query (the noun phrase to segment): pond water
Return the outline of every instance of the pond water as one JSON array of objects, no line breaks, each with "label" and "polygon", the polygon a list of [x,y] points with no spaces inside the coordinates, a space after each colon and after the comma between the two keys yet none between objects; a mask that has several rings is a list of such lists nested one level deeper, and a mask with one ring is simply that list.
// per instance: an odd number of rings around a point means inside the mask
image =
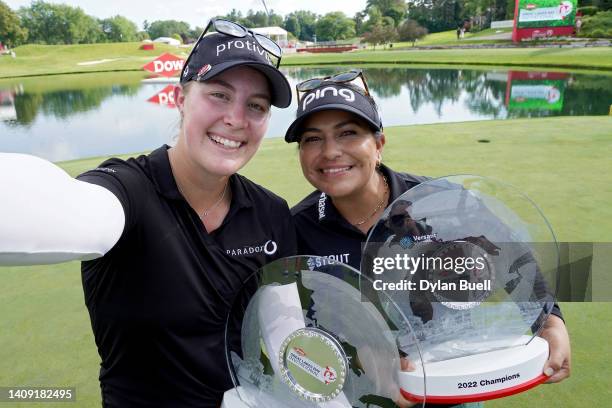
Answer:
[{"label": "pond water", "polygon": [[[0,81],[0,151],[29,153],[55,161],[106,155],[141,152],[172,142],[178,130],[178,114],[167,97],[168,83],[144,83],[144,73],[130,72],[124,73],[84,74],[4,80]],[[383,68],[363,67],[370,90],[378,103],[385,126],[531,117],[593,115],[607,115],[612,103],[612,76],[536,71],[456,69],[399,67]],[[266,137],[281,137],[295,115],[296,98],[289,109],[274,109]],[[346,67],[327,68],[283,68],[292,86],[305,79],[345,71]]]}]

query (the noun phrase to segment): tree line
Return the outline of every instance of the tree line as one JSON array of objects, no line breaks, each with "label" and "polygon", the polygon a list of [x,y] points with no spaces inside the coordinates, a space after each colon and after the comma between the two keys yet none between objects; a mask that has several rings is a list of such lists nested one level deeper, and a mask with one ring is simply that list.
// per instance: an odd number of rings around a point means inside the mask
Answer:
[{"label": "tree line", "polygon": [[[438,32],[455,28],[467,20],[482,28],[487,27],[490,21],[513,18],[515,0],[367,0],[365,8],[351,17],[340,11],[319,15],[311,11],[301,10],[295,11],[283,17],[272,10],[268,13],[250,10],[246,14],[234,9],[222,17],[239,22],[247,27],[280,26],[289,32],[292,38],[307,41],[333,41],[349,39],[358,36],[373,44],[381,44],[399,39],[405,41],[413,41],[428,32]],[[149,38],[174,37],[185,42],[196,39],[203,27],[192,27],[184,21],[167,20],[150,22],[145,20],[143,25],[144,30],[140,31],[135,23],[120,15],[101,19],[86,14],[81,8],[62,4],[53,4],[40,0],[33,1],[30,6],[12,10],[0,0],[0,41],[12,46],[25,43],[66,44],[137,41]],[[594,0],[606,2],[611,0]]]}]

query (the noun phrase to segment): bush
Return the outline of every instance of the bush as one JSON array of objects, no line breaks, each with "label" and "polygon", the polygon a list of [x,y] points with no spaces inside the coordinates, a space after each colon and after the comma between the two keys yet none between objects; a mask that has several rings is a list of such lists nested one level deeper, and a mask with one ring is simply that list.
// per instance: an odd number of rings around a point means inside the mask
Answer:
[{"label": "bush", "polygon": [[584,6],[586,7],[582,7],[578,8],[578,11],[582,12],[583,16],[590,16],[594,15],[599,11],[598,7],[594,6]]},{"label": "bush", "polygon": [[410,41],[414,44],[417,40],[422,38],[428,34],[428,30],[424,27],[420,26],[416,20],[406,19],[401,24],[398,28],[399,37],[401,41]]},{"label": "bush", "polygon": [[139,31],[136,36],[138,41],[149,40],[150,38],[148,32],[144,31]]},{"label": "bush", "polygon": [[599,12],[592,16],[588,16],[583,18],[583,22],[580,34],[581,37],[588,37],[601,38],[608,37],[608,32],[610,31],[610,27],[612,27],[612,9],[611,11]]},{"label": "bush", "polygon": [[612,9],[612,0],[598,0],[593,3],[599,8],[599,10],[603,11],[610,10]]}]

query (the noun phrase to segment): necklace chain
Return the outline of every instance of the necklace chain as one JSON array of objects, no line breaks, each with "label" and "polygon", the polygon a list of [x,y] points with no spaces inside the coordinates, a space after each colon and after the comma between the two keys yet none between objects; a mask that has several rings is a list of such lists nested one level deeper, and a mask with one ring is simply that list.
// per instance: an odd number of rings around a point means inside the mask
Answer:
[{"label": "necklace chain", "polygon": [[[213,211],[222,201],[226,194],[227,189],[229,184],[229,180],[228,180],[225,185],[221,195],[213,205],[207,209],[206,209],[200,214],[197,215],[202,219],[209,215],[211,211]],[[176,182],[179,192],[184,196],[182,197],[186,197],[185,193],[183,191],[180,186]]]},{"label": "necklace chain", "polygon": [[[214,204],[210,207],[202,212],[202,214],[198,214],[199,218],[202,219],[209,215],[211,211],[213,211],[222,201],[226,194],[229,183],[229,179],[228,179],[220,196]],[[182,196],[186,199],[186,195],[181,188],[176,179],[176,174],[172,165],[172,161],[169,159],[170,168],[175,178],[175,183],[178,189]]]},{"label": "necklace chain", "polygon": [[377,206],[376,206],[371,214],[353,224],[354,226],[358,226],[362,225],[372,218],[384,205],[385,203],[385,199],[389,190],[389,188],[387,180],[385,176],[381,174],[383,179],[385,190],[384,190],[382,199],[378,202]]}]

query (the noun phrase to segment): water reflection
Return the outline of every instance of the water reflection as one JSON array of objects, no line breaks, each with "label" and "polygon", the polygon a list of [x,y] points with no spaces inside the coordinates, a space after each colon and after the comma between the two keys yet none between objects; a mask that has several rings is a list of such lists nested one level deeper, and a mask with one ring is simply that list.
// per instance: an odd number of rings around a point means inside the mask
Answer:
[{"label": "water reflection", "polygon": [[[152,102],[169,102],[168,84],[142,84],[144,74],[138,72],[76,75],[0,81],[0,150],[31,153],[53,160],[63,160],[99,155],[130,153],[152,149],[163,143],[170,143],[176,134],[177,111]],[[390,67],[378,68],[365,67],[364,71],[371,91],[378,103],[385,126],[477,120],[568,115],[607,115],[612,98],[612,76],[569,73],[521,71]],[[292,85],[309,78],[331,75],[353,67],[327,67],[323,68],[290,68],[284,69]],[[267,137],[281,137],[294,117],[296,106],[295,99],[293,106],[284,110],[274,109]]]},{"label": "water reflection", "polygon": [[[368,79],[368,84],[377,100],[384,106],[388,100],[404,105],[409,102],[410,110],[405,113],[414,117],[421,113],[427,114],[427,106],[431,107],[440,120],[432,122],[446,122],[445,116],[449,114],[448,108],[462,102],[465,116],[462,120],[471,120],[470,114],[486,116],[480,119],[497,119],[561,115],[607,115],[612,98],[612,77],[569,73],[525,71],[484,71],[465,69],[419,69],[394,67],[392,68],[368,68],[364,69]],[[554,104],[539,104],[536,109],[534,105],[529,108],[516,102],[509,104],[508,92],[522,83],[530,88],[539,84],[556,88],[559,92],[559,100]],[[321,77],[340,72],[342,68],[308,69],[299,68],[288,70],[288,74],[298,82],[313,76]],[[418,120],[413,121],[406,117],[407,123],[424,123]]]},{"label": "water reflection", "polygon": [[52,116],[59,119],[67,120],[72,116],[85,112],[99,108],[104,100],[115,95],[135,95],[140,87],[140,83],[126,85],[118,85],[100,88],[84,89],[73,89],[40,93],[36,93],[24,92],[22,87],[17,91],[6,90],[3,92],[13,95],[14,106],[13,104],[14,116],[5,121],[10,125],[21,125],[28,126],[32,124],[40,112],[48,116]]}]

